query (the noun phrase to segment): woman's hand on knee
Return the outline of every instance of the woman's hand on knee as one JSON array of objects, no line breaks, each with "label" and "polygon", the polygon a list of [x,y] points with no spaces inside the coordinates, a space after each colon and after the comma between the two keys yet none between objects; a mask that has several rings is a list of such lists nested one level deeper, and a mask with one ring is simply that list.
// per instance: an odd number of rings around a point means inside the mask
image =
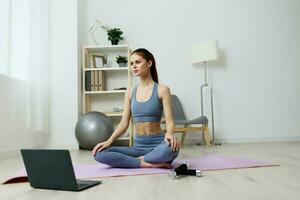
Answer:
[{"label": "woman's hand on knee", "polygon": [[98,151],[99,152],[109,147],[112,143],[113,142],[109,139],[110,140],[107,140],[103,142],[99,143],[93,148],[92,153],[94,157]]},{"label": "woman's hand on knee", "polygon": [[172,151],[178,151],[180,147],[180,143],[179,141],[174,135],[170,134],[166,134],[165,137],[166,144],[167,142],[170,147]]}]

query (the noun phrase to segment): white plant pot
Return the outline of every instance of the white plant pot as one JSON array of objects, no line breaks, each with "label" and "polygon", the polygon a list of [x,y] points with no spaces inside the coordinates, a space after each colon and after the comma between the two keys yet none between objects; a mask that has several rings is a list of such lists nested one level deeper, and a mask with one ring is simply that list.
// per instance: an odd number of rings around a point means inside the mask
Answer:
[{"label": "white plant pot", "polygon": [[119,67],[127,67],[127,63],[118,63],[119,65]]}]

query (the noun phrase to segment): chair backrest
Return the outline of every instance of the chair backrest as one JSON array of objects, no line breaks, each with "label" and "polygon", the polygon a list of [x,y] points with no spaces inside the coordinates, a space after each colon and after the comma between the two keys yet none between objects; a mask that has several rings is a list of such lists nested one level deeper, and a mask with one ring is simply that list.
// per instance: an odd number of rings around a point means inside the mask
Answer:
[{"label": "chair backrest", "polygon": [[174,120],[186,120],[186,117],[184,113],[182,105],[179,99],[176,95],[172,95],[172,109]]}]

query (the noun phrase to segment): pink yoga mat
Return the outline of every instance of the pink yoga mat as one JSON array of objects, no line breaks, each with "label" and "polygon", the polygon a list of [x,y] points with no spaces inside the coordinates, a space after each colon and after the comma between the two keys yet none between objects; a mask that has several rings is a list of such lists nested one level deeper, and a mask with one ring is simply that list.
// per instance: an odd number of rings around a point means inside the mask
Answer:
[{"label": "pink yoga mat", "polygon": [[[199,169],[203,171],[213,170],[230,169],[244,168],[257,167],[278,166],[279,165],[268,161],[264,161],[244,158],[240,157],[227,157],[219,155],[208,155],[200,158],[184,159],[178,159],[173,162],[172,165],[174,168],[179,165],[188,161],[190,169]],[[116,168],[112,168],[108,166],[103,164],[97,163],[98,164],[80,165],[74,166],[76,178],[82,179],[89,178],[98,178],[120,176],[138,175],[149,174],[162,174],[167,173],[171,170],[167,169],[155,168],[138,168],[132,169]],[[26,172],[25,168],[23,168],[13,176],[4,182],[3,184],[9,183],[24,182],[28,181]]]}]

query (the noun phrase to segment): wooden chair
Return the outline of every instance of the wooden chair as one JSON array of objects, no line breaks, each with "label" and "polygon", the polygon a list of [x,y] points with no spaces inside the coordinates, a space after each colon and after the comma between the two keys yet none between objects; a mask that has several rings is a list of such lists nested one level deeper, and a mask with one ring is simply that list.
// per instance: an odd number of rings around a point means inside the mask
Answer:
[{"label": "wooden chair", "polygon": [[[201,116],[191,120],[187,120],[181,103],[179,99],[176,95],[172,95],[172,108],[175,125],[174,133],[182,133],[181,138],[181,146],[182,144],[183,146],[186,133],[191,132],[196,132],[201,131],[199,132],[203,133],[203,138],[206,144],[206,146],[211,146],[211,138],[208,127],[208,120],[206,116]],[[164,119],[161,123],[165,123]],[[166,129],[163,129],[164,132],[166,132]]]}]

